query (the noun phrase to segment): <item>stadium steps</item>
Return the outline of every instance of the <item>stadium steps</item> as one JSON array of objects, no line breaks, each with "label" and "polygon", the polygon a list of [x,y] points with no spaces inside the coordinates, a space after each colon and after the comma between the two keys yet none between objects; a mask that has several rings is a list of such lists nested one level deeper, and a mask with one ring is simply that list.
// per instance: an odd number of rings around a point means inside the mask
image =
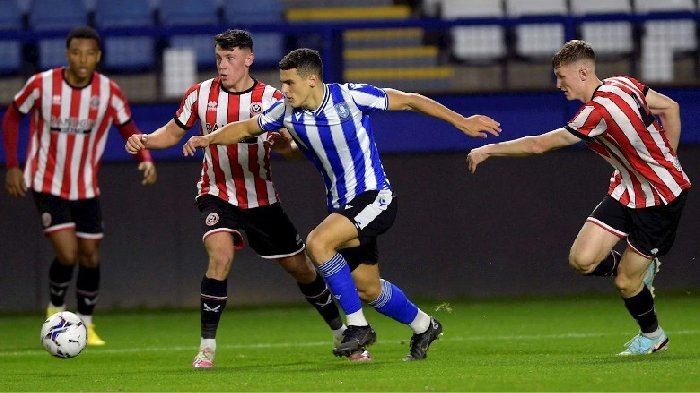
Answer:
[{"label": "stadium steps", "polygon": [[345,68],[344,79],[349,82],[360,82],[373,84],[382,87],[390,87],[410,91],[418,90],[423,91],[443,91],[448,90],[454,80],[456,72],[453,67],[399,67],[375,68]]},{"label": "stadium steps", "polygon": [[437,67],[438,48],[434,46],[402,46],[400,47],[394,47],[370,49],[346,49],[343,53],[344,63],[345,67],[352,69],[374,67],[380,68],[393,67]]},{"label": "stadium steps", "polygon": [[317,22],[321,21],[326,22],[341,21],[364,20],[373,20],[382,19],[387,20],[406,19],[411,16],[411,9],[407,6],[373,6],[369,7],[341,7],[297,8],[295,7],[286,9],[286,18],[289,23],[302,22]]},{"label": "stadium steps", "polygon": [[455,70],[450,67],[439,67],[439,51],[437,47],[424,45],[424,31],[420,28],[396,28],[394,29],[367,29],[349,30],[343,33],[344,50],[343,54],[344,64],[344,80],[351,82],[360,82],[371,83],[379,86],[392,87],[403,90],[415,90],[428,91],[448,88],[454,79]]}]

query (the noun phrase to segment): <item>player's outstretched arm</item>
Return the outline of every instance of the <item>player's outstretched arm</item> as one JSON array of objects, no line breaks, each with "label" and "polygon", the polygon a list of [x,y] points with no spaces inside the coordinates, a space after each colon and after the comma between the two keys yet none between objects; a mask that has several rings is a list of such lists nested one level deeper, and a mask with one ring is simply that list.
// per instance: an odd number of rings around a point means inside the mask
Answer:
[{"label": "player's outstretched arm", "polygon": [[230,123],[223,127],[209,134],[202,136],[192,136],[183,146],[183,154],[186,156],[193,156],[197,147],[205,147],[212,144],[221,145],[229,145],[234,144],[248,137],[257,136],[263,133],[258,123],[258,115],[249,119]]},{"label": "player's outstretched arm", "polygon": [[581,139],[574,135],[564,128],[560,128],[538,136],[527,136],[512,140],[495,144],[486,145],[473,149],[468,155],[466,159],[470,172],[474,173],[478,165],[487,159],[492,156],[526,156],[545,153],[552,150],[578,143]]},{"label": "player's outstretched arm", "polygon": [[167,124],[150,134],[135,134],[130,136],[126,141],[125,148],[129,153],[134,154],[138,153],[141,149],[164,149],[173,146],[179,142],[185,134],[186,130],[177,125],[174,119],[171,119]]},{"label": "player's outstretched arm", "polygon": [[401,110],[413,110],[448,122],[468,136],[486,138],[489,134],[497,136],[501,133],[500,123],[487,116],[481,115],[474,115],[467,118],[439,103],[429,98],[417,93],[406,93],[399,90],[387,88],[385,91],[388,97],[388,110],[396,111]]},{"label": "player's outstretched arm", "polygon": [[681,128],[680,109],[679,104],[669,97],[663,94],[656,92],[652,89],[648,89],[646,96],[647,103],[652,113],[659,116],[665,131],[666,136],[674,150],[676,152],[680,141]]}]

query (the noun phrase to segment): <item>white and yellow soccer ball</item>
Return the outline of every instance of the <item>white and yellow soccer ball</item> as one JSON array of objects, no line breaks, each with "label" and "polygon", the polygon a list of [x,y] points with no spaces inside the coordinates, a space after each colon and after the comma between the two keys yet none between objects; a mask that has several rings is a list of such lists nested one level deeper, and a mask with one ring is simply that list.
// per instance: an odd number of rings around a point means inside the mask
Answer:
[{"label": "white and yellow soccer ball", "polygon": [[63,311],[52,315],[44,321],[41,331],[41,342],[45,349],[52,355],[59,358],[71,358],[79,355],[86,345],[87,335],[87,330],[85,325],[81,319],[75,314],[67,311]]}]

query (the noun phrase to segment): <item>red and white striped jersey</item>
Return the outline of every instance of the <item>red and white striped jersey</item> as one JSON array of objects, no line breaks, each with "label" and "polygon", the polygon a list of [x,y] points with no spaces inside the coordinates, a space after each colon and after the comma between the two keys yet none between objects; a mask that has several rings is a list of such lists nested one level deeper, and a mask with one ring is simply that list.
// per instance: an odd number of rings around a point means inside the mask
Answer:
[{"label": "red and white striped jersey", "polygon": [[30,133],[27,158],[24,173],[27,186],[38,192],[51,194],[69,200],[76,200],[97,197],[100,193],[97,178],[101,160],[107,139],[107,132],[112,124],[119,126],[131,120],[130,108],[123,94],[117,85],[104,75],[94,72],[90,83],[84,87],[76,88],[69,85],[63,76],[64,68],[54,68],[32,76],[14,98],[14,105],[23,115],[32,112],[30,119]]},{"label": "red and white striped jersey", "polygon": [[[279,197],[272,181],[270,162],[271,141],[269,132],[233,145],[212,145],[205,148],[200,181],[197,183],[198,196],[209,194],[220,198],[231,204],[244,209],[273,204],[279,201]],[[256,80],[250,90],[239,93],[229,92],[224,89],[218,76],[192,86],[184,96],[175,116],[176,123],[185,130],[193,127],[196,120],[200,121],[202,135],[206,135],[231,122],[248,119],[265,110],[282,98],[281,92]]]},{"label": "red and white striped jersey", "polygon": [[646,101],[648,87],[631,77],[620,76],[604,79],[602,85],[597,88],[592,99],[584,104],[567,126],[570,131],[587,142],[589,148],[600,155],[615,168],[611,180],[608,194],[629,208],[641,208],[671,203],[684,189],[690,188],[691,184],[666,136],[663,127],[650,111]]}]

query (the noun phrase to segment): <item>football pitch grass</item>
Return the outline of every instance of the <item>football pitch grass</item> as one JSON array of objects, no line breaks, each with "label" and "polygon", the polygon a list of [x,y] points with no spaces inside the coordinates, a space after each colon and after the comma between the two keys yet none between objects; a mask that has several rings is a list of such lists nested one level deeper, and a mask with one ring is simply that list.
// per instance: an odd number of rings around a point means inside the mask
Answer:
[{"label": "football pitch grass", "polygon": [[698,296],[694,294],[658,296],[657,310],[670,339],[669,350],[645,357],[619,357],[615,355],[637,330],[620,300],[612,294],[606,297],[593,296],[559,299],[513,299],[456,301],[448,303],[418,302],[444,323],[444,336],[432,345],[427,361],[403,362],[402,357],[407,353],[410,330],[371,310],[365,312],[378,334],[378,342],[370,348],[374,358],[371,362],[355,363],[331,356],[331,334],[309,306],[245,308],[228,306],[218,336],[218,347],[215,369],[192,370],[190,364],[198,346],[199,310],[175,310],[104,312],[95,317],[99,332],[108,345],[100,348],[88,347],[76,358],[67,360],[50,357],[40,345],[39,332],[43,319],[41,315],[5,314],[0,316],[0,390],[7,391],[453,391],[700,391],[700,318]]}]

